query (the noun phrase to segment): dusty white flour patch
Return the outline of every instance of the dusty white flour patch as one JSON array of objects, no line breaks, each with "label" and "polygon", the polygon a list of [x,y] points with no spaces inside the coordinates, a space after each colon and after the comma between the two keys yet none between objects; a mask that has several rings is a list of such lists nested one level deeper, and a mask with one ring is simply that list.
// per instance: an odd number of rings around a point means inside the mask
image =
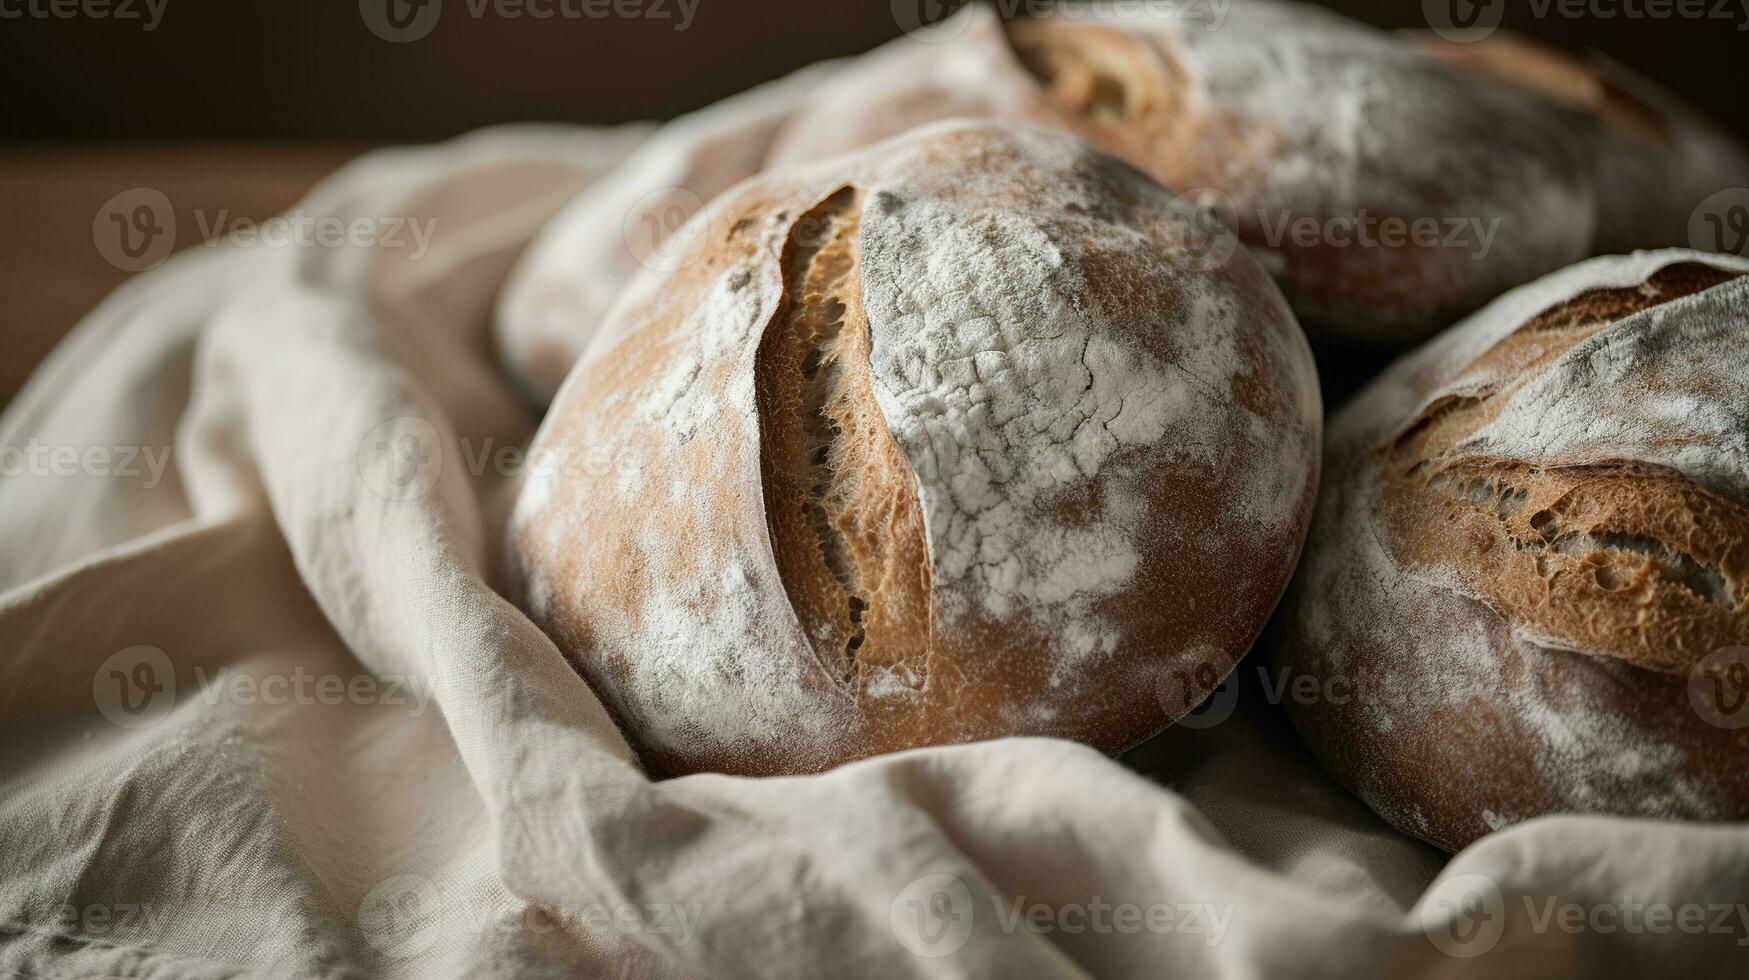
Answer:
[{"label": "dusty white flour patch", "polygon": [[[1033,191],[1035,210],[993,206],[1006,190],[971,182],[945,189],[920,179],[870,188],[860,230],[864,303],[872,330],[874,394],[896,439],[917,473],[935,570],[938,611],[949,624],[970,612],[1005,621],[1030,620],[1059,646],[1053,677],[1066,676],[1087,659],[1113,654],[1119,636],[1094,610],[1099,600],[1132,587],[1141,559],[1148,509],[1139,471],[1125,458],[1169,452],[1177,465],[1231,480],[1238,492],[1226,504],[1262,531],[1277,531],[1295,518],[1311,464],[1304,443],[1234,402],[1233,382],[1254,356],[1240,340],[1255,331],[1226,280],[1187,272],[1160,249],[1172,236],[1123,224],[1075,182],[1042,181]],[[1091,307],[1082,269],[1101,254],[1149,252],[1172,269],[1176,295],[1159,310],[1104,312]],[[1074,172],[1086,151],[1070,141],[1029,140],[1047,172]],[[1145,316],[1171,353],[1164,358],[1111,316]],[[1190,223],[1163,200],[1151,220]],[[1310,384],[1310,360],[1276,352]],[[1031,218],[1040,213],[1058,217],[1049,229]]]},{"label": "dusty white flour patch", "polygon": [[[1520,713],[1536,736],[1532,756],[1546,784],[1559,786],[1562,798],[1574,808],[1589,812],[1606,811],[1625,805],[1645,813],[1694,812],[1706,793],[1691,781],[1673,777],[1685,755],[1681,747],[1657,740],[1648,732],[1613,713],[1613,709],[1586,696],[1582,685],[1572,685],[1560,699],[1549,698],[1539,686],[1508,688],[1514,713]],[[1539,654],[1527,650],[1527,659],[1559,654]]]},{"label": "dusty white flour patch", "polygon": [[770,297],[766,290],[755,287],[756,273],[749,263],[719,274],[701,301],[699,313],[689,318],[688,326],[679,333],[685,346],[697,345],[698,350],[677,356],[646,390],[633,390],[627,408],[642,413],[649,421],[659,424],[670,442],[677,445],[690,441],[703,423],[725,410],[719,390],[711,383],[699,384],[709,366],[733,358],[755,341],[769,316]]},{"label": "dusty white flour patch", "polygon": [[1440,214],[1455,216],[1519,216],[1519,227],[1495,240],[1504,249],[1523,243],[1531,255],[1547,250],[1550,235],[1567,244],[1566,255],[1591,237],[1592,195],[1587,187],[1520,154],[1503,167],[1495,150],[1478,151],[1458,166],[1450,154],[1465,145],[1441,123],[1457,109],[1505,123],[1523,116],[1515,108],[1522,97],[1504,88],[1480,88],[1465,76],[1432,61],[1401,37],[1305,4],[1236,3],[1222,28],[1215,31],[1186,17],[1120,18],[1138,30],[1163,35],[1187,65],[1209,108],[1234,112],[1285,135],[1266,166],[1271,200],[1300,214],[1351,214],[1363,207],[1409,215],[1429,214],[1425,188],[1435,181],[1446,201]]},{"label": "dusty white flour patch", "polygon": [[[832,712],[813,694],[803,659],[773,654],[789,646],[784,624],[790,620],[776,575],[753,564],[733,536],[694,535],[678,549],[669,522],[651,520],[638,530],[638,550],[648,578],[635,621],[603,620],[597,652],[619,657],[628,675],[610,694],[618,710],[637,721],[640,735],[652,747],[683,754],[696,751],[701,743],[717,747],[770,745],[776,740],[822,738],[832,726]],[[692,509],[688,527],[706,527],[712,522],[720,487],[715,478],[674,482],[686,491],[678,502],[664,505]]]},{"label": "dusty white flour patch", "polygon": [[1625,319],[1574,348],[1513,395],[1497,421],[1473,434],[1458,450],[1545,463],[1632,459],[1674,468],[1696,482],[1749,504],[1749,277],[1652,308]]},{"label": "dusty white flour patch", "polygon": [[1085,287],[1058,243],[1020,214],[986,211],[973,221],[928,199],[905,201],[887,194],[865,213],[862,229],[865,303],[873,326],[874,390],[892,431],[917,472],[945,617],[951,622],[974,605],[993,618],[1041,617],[1053,635],[1072,637],[1062,667],[1112,645],[1090,606],[1128,584],[1139,563],[1134,541],[1144,509],[1136,494],[1106,493],[1091,518],[1071,525],[1051,514],[1054,506],[1098,478],[1108,459],[1123,446],[1151,445],[1196,404],[1185,382],[1104,334],[1074,303]]}]

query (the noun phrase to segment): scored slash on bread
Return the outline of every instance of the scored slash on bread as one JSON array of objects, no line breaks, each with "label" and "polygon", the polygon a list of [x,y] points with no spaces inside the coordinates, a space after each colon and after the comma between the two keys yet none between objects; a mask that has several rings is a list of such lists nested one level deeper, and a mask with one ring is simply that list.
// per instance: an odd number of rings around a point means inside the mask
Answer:
[{"label": "scored slash on bread", "polygon": [[861,190],[845,186],[805,213],[791,231],[781,259],[786,289],[786,306],[759,344],[754,383],[759,408],[763,488],[775,557],[793,608],[822,665],[855,686],[857,661],[875,656],[899,683],[918,688],[927,679],[931,632],[928,549],[916,477],[887,426],[872,391],[870,330],[861,306],[856,237],[863,201]]},{"label": "scored slash on bread", "polygon": [[1328,472],[1336,475],[1322,498],[1300,573],[1285,602],[1275,657],[1292,673],[1364,692],[1362,696],[1287,702],[1289,716],[1326,767],[1396,826],[1451,851],[1492,830],[1540,815],[1571,812],[1696,819],[1749,817],[1749,726],[1722,724],[1692,698],[1709,683],[1708,665],[1749,649],[1749,261],[1686,250],[1593,260],[1513,292],[1388,370],[1335,419],[1326,448]]},{"label": "scored slash on bread", "polygon": [[[1605,460],[1567,465],[1533,466],[1464,447],[1465,440],[1497,417],[1524,382],[1584,340],[1632,315],[1730,281],[1742,275],[1697,263],[1677,263],[1660,269],[1639,286],[1594,290],[1545,311],[1491,349],[1452,383],[1463,388],[1466,375],[1490,375],[1488,383],[1430,405],[1389,448],[1379,502],[1395,549],[1411,565],[1443,564],[1459,570],[1468,588],[1543,644],[1621,658],[1640,667],[1685,677],[1709,653],[1749,635],[1749,508],[1694,484],[1675,470],[1654,464]],[[1510,364],[1517,377],[1498,373]]]}]

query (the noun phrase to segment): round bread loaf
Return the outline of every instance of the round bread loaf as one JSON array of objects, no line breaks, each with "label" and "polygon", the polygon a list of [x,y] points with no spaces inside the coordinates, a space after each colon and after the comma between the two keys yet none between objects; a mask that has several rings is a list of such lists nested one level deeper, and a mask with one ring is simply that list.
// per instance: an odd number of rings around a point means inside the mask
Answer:
[{"label": "round bread loaf", "polygon": [[830,155],[944,116],[1002,116],[1067,128],[1197,200],[1210,201],[1277,278],[1307,330],[1332,337],[1397,343],[1429,336],[1510,288],[1601,251],[1685,243],[1690,212],[1744,156],[1663,96],[1657,108],[1573,64],[1549,71],[1562,57],[1529,46],[1432,44],[1365,26],[1312,6],[1254,0],[1221,12],[1111,14],[1071,7],[1051,17],[1005,21],[983,6],[961,14],[954,40],[902,39],[826,81],[816,99],[787,121],[770,153],[776,163]]},{"label": "round bread loaf", "polygon": [[849,157],[756,178],[726,193],[699,215],[709,242],[698,261],[641,285],[613,311],[545,418],[511,522],[508,548],[524,605],[604,699],[650,767],[661,772],[796,773],[893,750],[1013,735],[1062,735],[1114,753],[1157,732],[1201,701],[1253,642],[1292,574],[1315,493],[1321,410],[1309,349],[1274,283],[1243,251],[1209,253],[1206,226],[1145,175],[1061,132],[991,121],[932,126]]},{"label": "round bread loaf", "polygon": [[1327,768],[1397,827],[1453,851],[1498,828],[1541,815],[1570,812],[1699,819],[1749,819],[1749,642],[1749,277],[1749,261],[1689,250],[1592,260],[1510,293],[1390,369],[1334,419],[1326,446],[1326,484],[1301,569],[1282,610],[1277,652],[1289,716]]}]

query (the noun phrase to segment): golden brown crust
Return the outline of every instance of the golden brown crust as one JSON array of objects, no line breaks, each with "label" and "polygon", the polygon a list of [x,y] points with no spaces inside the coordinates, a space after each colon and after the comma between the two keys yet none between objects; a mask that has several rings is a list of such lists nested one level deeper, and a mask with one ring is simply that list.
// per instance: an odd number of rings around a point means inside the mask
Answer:
[{"label": "golden brown crust", "polygon": [[[1744,270],[1681,257],[1597,260],[1599,285],[1537,307],[1508,299],[1418,358],[1393,369],[1335,425],[1328,465],[1346,476],[1321,503],[1302,572],[1286,600],[1277,656],[1290,672],[1318,681],[1319,698],[1286,701],[1289,716],[1328,769],[1398,827],[1453,851],[1496,829],[1546,813],[1583,812],[1694,819],[1740,819],[1749,814],[1749,728],[1715,724],[1693,701],[1710,665],[1749,645],[1749,500],[1623,445],[1623,458],[1503,452],[1500,433],[1534,418],[1545,424],[1586,424],[1544,384],[1541,402],[1521,397],[1583,355],[1679,335],[1700,346],[1637,362],[1662,402],[1623,382],[1618,412],[1626,419],[1661,418],[1668,404],[1733,405],[1736,390],[1706,391],[1708,375],[1673,373],[1734,343]],[[1686,461],[1727,458],[1733,450],[1685,435]],[[1618,265],[1650,271],[1616,279]],[[1491,342],[1463,343],[1472,330]]]},{"label": "golden brown crust", "polygon": [[1411,468],[1386,477],[1379,503],[1396,553],[1411,567],[1453,568],[1467,593],[1477,595],[1521,633],[1547,646],[1618,658],[1646,670],[1686,677],[1706,655],[1749,638],[1749,510],[1700,488],[1672,470],[1640,464],[1616,463],[1544,469],[1501,460],[1458,460]]},{"label": "golden brown crust", "polygon": [[915,476],[887,427],[871,392],[869,327],[863,313],[855,243],[864,194],[855,187],[844,187],[804,214],[791,230],[781,261],[785,276],[785,308],[766,330],[756,359],[755,392],[759,407],[764,500],[778,568],[801,624],[823,666],[841,677],[851,692],[861,694],[870,664],[894,670],[916,688],[927,682],[931,635],[928,548]]},{"label": "golden brown crust", "polygon": [[1664,467],[1626,462],[1600,462],[1583,466],[1538,467],[1463,451],[1463,440],[1494,419],[1527,378],[1580,342],[1627,316],[1735,279],[1735,274],[1694,262],[1669,265],[1635,288],[1592,290],[1537,315],[1457,375],[1454,385],[1483,374],[1495,381],[1430,405],[1386,451],[1378,504],[1398,555],[1412,567],[1453,567],[1464,583],[1517,629],[1547,645],[1623,659],[1645,669],[1686,676],[1697,661],[1721,647],[1749,638],[1749,510]]},{"label": "golden brown crust", "polygon": [[1149,44],[1136,35],[1113,27],[1048,18],[1004,20],[1005,36],[1017,63],[1032,77],[1038,88],[1026,96],[1031,119],[1067,128],[1178,191],[1210,187],[1247,190],[1262,182],[1274,156],[1284,150],[1287,138],[1266,121],[1196,104],[1193,78],[1173,46],[1162,37]]}]

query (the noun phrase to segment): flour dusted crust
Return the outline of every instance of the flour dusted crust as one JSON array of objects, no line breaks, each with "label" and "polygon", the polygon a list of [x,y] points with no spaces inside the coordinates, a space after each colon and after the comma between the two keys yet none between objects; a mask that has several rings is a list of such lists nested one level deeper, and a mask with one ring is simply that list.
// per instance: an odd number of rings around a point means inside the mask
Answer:
[{"label": "flour dusted crust", "polygon": [[1299,576],[1284,604],[1278,657],[1289,678],[1311,677],[1310,695],[1285,697],[1290,717],[1328,768],[1398,827],[1453,851],[1504,825],[1550,813],[1573,812],[1698,819],[1749,819],[1749,729],[1714,725],[1690,699],[1709,657],[1749,644],[1749,265],[1736,257],[1673,250],[1589,261],[1512,292],[1389,370],[1333,421],[1326,449],[1327,480]]},{"label": "flour dusted crust", "polygon": [[1003,122],[932,126],[843,159],[754,179],[722,196],[697,219],[718,230],[698,263],[640,285],[642,299],[620,304],[561,392],[536,440],[508,542],[526,607],[600,692],[652,767],[662,772],[798,773],[904,748],[1022,734],[1072,737],[1114,753],[1154,733],[1197,704],[1249,647],[1288,582],[1315,494],[1321,410],[1309,350],[1276,286],[1245,253],[1209,263],[1197,217],[1146,176],[1060,132]]},{"label": "flour dusted crust", "polygon": [[[1071,130],[1182,192],[1216,189],[1228,198],[1221,212],[1277,277],[1300,319],[1314,332],[1385,341],[1414,340],[1444,327],[1509,288],[1608,248],[1652,247],[1685,241],[1686,220],[1714,175],[1719,141],[1706,136],[1665,96],[1655,109],[1613,89],[1608,108],[1635,108],[1609,118],[1609,127],[1671,127],[1655,141],[1602,125],[1566,73],[1543,72],[1521,57],[1518,72],[1488,70],[1511,58],[1459,57],[1443,48],[1370,28],[1308,5],[1240,0],[1217,21],[1212,7],[1183,7],[1195,16],[1142,10],[1118,16],[1072,6],[1043,19],[1004,21],[980,4],[952,42],[902,39],[846,70],[786,124],[771,152],[775,162],[839,152],[925,121],[953,115],[989,115],[1030,120]],[[1350,218],[1379,234],[1402,234],[1408,222],[1422,219],[1426,244],[1351,244]],[[1676,169],[1688,175],[1680,192],[1647,178]]]}]

